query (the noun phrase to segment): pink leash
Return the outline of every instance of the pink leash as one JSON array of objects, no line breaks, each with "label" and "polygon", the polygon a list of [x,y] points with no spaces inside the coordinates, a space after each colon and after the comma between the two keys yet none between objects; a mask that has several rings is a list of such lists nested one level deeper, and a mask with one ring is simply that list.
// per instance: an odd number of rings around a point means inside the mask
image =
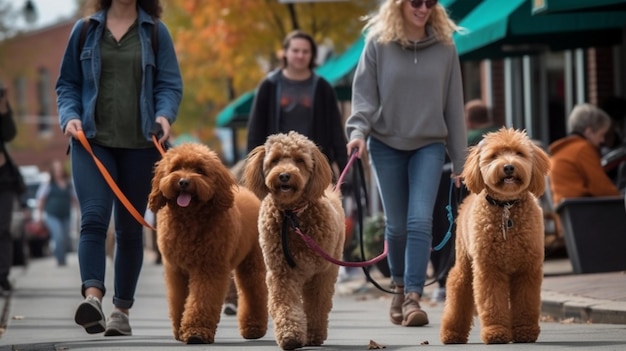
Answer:
[{"label": "pink leash", "polygon": [[[384,248],[382,253],[374,258],[366,261],[349,262],[336,259],[327,253],[321,248],[315,242],[312,238],[303,233],[291,217],[292,226],[297,234],[303,239],[308,246],[326,260],[337,265],[349,267],[364,267],[372,265],[382,260],[387,256],[388,249],[387,240],[384,241]],[[348,170],[357,158],[357,153],[355,149],[352,154],[347,164],[339,178],[333,190],[336,192],[341,190],[339,190],[345,176]]]},{"label": "pink leash", "polygon": [[301,231],[298,227],[294,227],[295,231],[305,241],[307,245],[322,257],[328,261],[337,265],[349,267],[364,267],[372,265],[380,261],[386,257],[388,249],[386,239],[384,242],[384,248],[383,253],[374,258],[367,261],[349,262],[338,260],[331,256],[318,246],[313,240],[313,239],[301,232]]}]

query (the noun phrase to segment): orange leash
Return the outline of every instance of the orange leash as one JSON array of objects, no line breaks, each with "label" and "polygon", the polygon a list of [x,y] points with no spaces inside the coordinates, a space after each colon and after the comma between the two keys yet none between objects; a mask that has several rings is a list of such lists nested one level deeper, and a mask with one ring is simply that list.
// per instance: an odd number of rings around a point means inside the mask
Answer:
[{"label": "orange leash", "polygon": [[[136,210],[117,185],[106,168],[96,156],[93,151],[82,130],[76,133],[77,138],[83,146],[91,155],[104,178],[119,200],[129,212],[139,223],[148,228],[155,230],[155,228],[145,221],[144,217]],[[153,141],[163,156],[165,152],[154,135],[153,136]]]}]

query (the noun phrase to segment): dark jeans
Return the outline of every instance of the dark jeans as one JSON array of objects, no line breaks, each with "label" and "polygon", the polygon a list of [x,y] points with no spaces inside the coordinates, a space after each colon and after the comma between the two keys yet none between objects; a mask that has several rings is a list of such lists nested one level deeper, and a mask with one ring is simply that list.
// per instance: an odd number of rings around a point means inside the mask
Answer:
[{"label": "dark jeans", "polygon": [[[143,236],[142,225],[132,216],[115,196],[98,169],[92,157],[77,140],[72,140],[71,147],[72,174],[81,213],[80,236],[78,246],[78,252],[83,294],[86,288],[93,287],[101,289],[104,295],[106,291],[104,283],[106,262],[105,243],[113,205],[116,246],[114,265],[114,289],[113,304],[119,308],[129,308],[133,306],[135,292],[143,260]],[[156,148],[142,149],[130,149],[110,148],[92,144],[93,151],[111,175],[120,189],[140,214],[145,213],[155,163],[160,157]]]},{"label": "dark jeans", "polygon": [[13,244],[11,232],[12,218],[16,195],[12,190],[0,190],[0,279],[6,279],[10,271],[13,261]]}]

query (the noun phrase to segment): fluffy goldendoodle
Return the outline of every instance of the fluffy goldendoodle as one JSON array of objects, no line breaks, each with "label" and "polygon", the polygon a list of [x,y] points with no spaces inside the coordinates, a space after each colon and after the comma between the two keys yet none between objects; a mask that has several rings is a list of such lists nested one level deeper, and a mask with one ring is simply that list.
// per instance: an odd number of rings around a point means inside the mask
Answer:
[{"label": "fluffy goldendoodle", "polygon": [[[344,242],[345,228],[344,212],[339,194],[331,190],[332,172],[326,158],[313,142],[295,131],[288,134],[278,134],[269,136],[265,144],[254,149],[248,156],[242,180],[262,201],[258,224],[262,251],[267,269],[266,281],[269,293],[269,311],[274,321],[275,337],[277,343],[282,349],[289,350],[304,346],[319,346],[327,339],[328,317],[332,307],[332,299],[339,267],[328,262],[311,249],[295,231],[294,226],[299,227],[300,231],[311,238],[327,253],[337,259],[341,257]],[[282,225],[286,222],[285,233]]]},{"label": "fluffy goldendoodle", "polygon": [[540,295],[543,272],[544,247],[543,242],[544,234],[542,210],[535,199],[544,192],[546,174],[549,168],[549,159],[545,152],[531,141],[523,131],[503,128],[496,132],[487,134],[480,144],[471,148],[462,174],[466,185],[471,193],[460,206],[457,222],[456,239],[456,262],[448,276],[446,290],[447,294],[440,333],[443,344],[467,343],[475,310],[480,320],[482,341],[487,344],[516,342],[521,343],[535,342],[539,335]]},{"label": "fluffy goldendoodle", "polygon": [[257,223],[260,201],[253,193],[241,186],[236,185],[234,178],[215,153],[205,146],[197,143],[185,143],[168,150],[156,166],[148,206],[157,215],[157,243],[162,255],[170,314],[175,339],[189,344],[213,343],[229,281],[230,273],[234,270],[239,295],[238,314],[240,333],[245,339],[257,339],[266,335],[268,319],[267,304],[267,289],[265,283],[265,268],[258,238]]}]

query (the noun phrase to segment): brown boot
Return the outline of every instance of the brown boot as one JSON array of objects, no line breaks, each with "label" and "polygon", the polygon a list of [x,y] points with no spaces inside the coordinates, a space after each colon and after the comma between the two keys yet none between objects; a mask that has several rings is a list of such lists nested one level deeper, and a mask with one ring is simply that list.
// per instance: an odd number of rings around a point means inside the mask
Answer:
[{"label": "brown boot", "polygon": [[402,305],[402,326],[421,326],[425,325],[429,323],[427,314],[421,308],[419,304],[420,296],[415,292],[410,292],[405,295],[403,304]]},{"label": "brown boot", "polygon": [[403,319],[402,308],[405,296],[404,293],[404,286],[396,286],[393,290],[395,294],[393,296],[390,309],[390,319],[393,324],[400,325]]}]

